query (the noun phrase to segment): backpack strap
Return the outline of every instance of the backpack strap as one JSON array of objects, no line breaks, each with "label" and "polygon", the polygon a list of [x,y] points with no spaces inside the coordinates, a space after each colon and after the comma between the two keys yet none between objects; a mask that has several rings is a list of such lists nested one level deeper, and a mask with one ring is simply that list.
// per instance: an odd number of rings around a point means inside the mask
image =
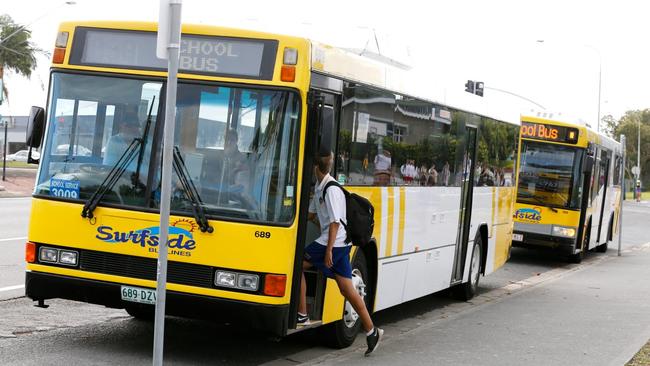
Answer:
[{"label": "backpack strap", "polygon": [[[333,186],[337,186],[344,194],[346,201],[347,201],[349,193],[349,192],[342,187],[336,180],[332,180],[327,183],[323,189],[322,199],[325,200],[325,196],[327,191],[329,187]],[[347,230],[347,224],[342,221],[341,222],[346,230]]]},{"label": "backpack strap", "polygon": [[347,199],[347,195],[348,193],[337,181],[333,180],[327,183],[323,189],[322,199],[324,200],[325,199],[325,195],[329,187],[334,186],[335,186],[339,187],[346,197]]}]

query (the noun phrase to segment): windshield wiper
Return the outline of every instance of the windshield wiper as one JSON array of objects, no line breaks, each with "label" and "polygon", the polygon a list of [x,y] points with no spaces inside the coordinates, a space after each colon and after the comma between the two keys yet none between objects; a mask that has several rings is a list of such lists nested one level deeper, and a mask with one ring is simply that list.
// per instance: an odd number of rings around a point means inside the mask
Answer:
[{"label": "windshield wiper", "polygon": [[149,132],[150,129],[152,112],[155,100],[155,96],[153,96],[144,129],[142,137],[142,141],[140,145],[136,169],[132,177],[132,182],[135,188],[143,185],[139,181],[139,174],[143,159]]},{"label": "windshield wiper", "polygon": [[190,199],[194,218],[199,226],[201,232],[213,233],[213,228],[209,223],[205,215],[203,202],[202,202],[197,189],[190,175],[184,162],[178,146],[174,146],[173,155],[173,167],[176,172],[185,194]]},{"label": "windshield wiper", "polygon": [[86,202],[82,210],[81,217],[93,219],[93,212],[105,194],[115,185],[126,169],[136,156],[137,150],[142,143],[141,137],[136,137],[131,142],[127,148],[122,154],[116,163],[111,169],[105,178],[92,195]]}]

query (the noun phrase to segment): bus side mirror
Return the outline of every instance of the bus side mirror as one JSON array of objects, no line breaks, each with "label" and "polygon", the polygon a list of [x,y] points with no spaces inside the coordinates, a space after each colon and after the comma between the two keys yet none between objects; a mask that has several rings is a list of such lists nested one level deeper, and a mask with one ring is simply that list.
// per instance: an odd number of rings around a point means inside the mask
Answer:
[{"label": "bus side mirror", "polygon": [[594,161],[594,157],[592,156],[586,156],[586,157],[583,164],[583,174],[587,175],[591,175],[592,171],[593,173]]},{"label": "bus side mirror", "polygon": [[32,148],[39,148],[41,144],[43,136],[44,130],[44,109],[40,107],[32,106],[31,108],[26,131],[26,143],[29,148],[29,150],[27,162],[31,164],[38,164],[40,159],[36,159],[32,158]]},{"label": "bus side mirror", "polygon": [[36,148],[40,147],[43,135],[44,127],[44,109],[40,107],[32,106],[31,109],[28,121],[26,133],[26,142],[27,146]]}]

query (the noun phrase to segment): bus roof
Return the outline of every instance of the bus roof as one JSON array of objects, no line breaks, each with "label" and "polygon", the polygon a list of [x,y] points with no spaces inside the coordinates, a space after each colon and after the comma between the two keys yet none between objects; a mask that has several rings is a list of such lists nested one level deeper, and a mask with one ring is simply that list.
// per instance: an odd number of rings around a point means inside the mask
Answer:
[{"label": "bus roof", "polygon": [[[442,105],[458,110],[519,125],[518,111],[501,116],[475,112],[472,107],[463,106],[458,103],[440,102],[411,88],[414,85],[422,84],[412,72],[408,72],[392,65],[367,57],[361,56],[341,48],[330,46],[320,42],[301,37],[269,33],[250,30],[199,24],[182,24],[182,33],[187,34],[278,40],[282,44],[297,47],[300,51],[311,52],[307,59],[311,62],[310,67],[313,71],[347,80],[354,81],[384,89],[407,96]],[[71,21],[60,23],[60,31],[73,29],[79,27],[118,29],[155,32],[157,28],[157,22],[127,21]],[[283,49],[277,49],[277,57],[282,57]],[[425,90],[426,86],[422,85],[421,89]]]},{"label": "bus roof", "polygon": [[439,102],[426,95],[414,94],[408,87],[418,83],[418,75],[386,62],[382,62],[376,59],[356,54],[348,50],[332,46],[312,40],[312,70],[317,72],[342,78],[348,80],[358,82],[437,104],[443,105],[455,109],[514,124],[519,126],[519,111],[507,116],[496,116],[478,113],[467,107],[447,102]]}]

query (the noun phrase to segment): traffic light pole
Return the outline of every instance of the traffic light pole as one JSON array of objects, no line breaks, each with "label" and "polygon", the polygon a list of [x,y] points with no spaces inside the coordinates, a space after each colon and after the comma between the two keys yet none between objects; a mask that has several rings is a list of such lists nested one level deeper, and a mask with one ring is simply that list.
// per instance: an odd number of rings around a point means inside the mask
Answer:
[{"label": "traffic light pole", "polygon": [[490,90],[492,90],[511,95],[517,97],[535,105],[543,109],[543,111],[547,109],[542,105],[530,99],[515,93],[505,90],[492,87],[488,87],[486,86],[483,88]]}]

